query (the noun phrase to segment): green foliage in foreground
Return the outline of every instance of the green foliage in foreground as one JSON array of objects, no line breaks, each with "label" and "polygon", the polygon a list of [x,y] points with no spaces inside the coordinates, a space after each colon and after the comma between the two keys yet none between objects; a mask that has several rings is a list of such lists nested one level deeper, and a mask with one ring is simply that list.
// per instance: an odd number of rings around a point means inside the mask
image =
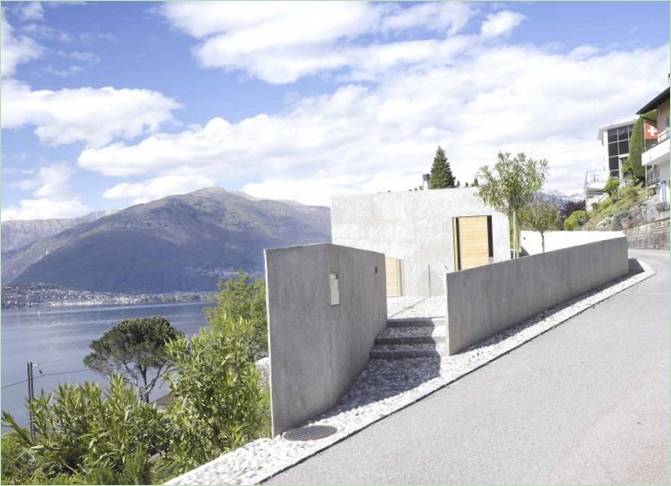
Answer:
[{"label": "green foliage in foreground", "polygon": [[265,292],[265,279],[254,279],[247,273],[239,271],[234,278],[222,281],[219,286],[220,290],[216,299],[217,306],[209,311],[208,316],[209,322],[221,320],[224,315],[228,316],[234,319],[245,319],[252,323],[254,330],[253,352],[257,358],[266,355],[268,350],[268,337]]},{"label": "green foliage in foreground", "polygon": [[254,362],[255,327],[250,320],[232,318],[220,313],[211,317],[209,329],[201,330],[200,334],[191,338],[178,340],[168,345],[168,352],[175,365],[176,370],[171,387],[172,401],[168,412],[175,422],[175,435],[168,461],[172,474],[181,473],[218,456],[224,451],[231,450],[268,433],[268,397],[259,385],[259,375]]},{"label": "green foliage in foreground", "polygon": [[167,355],[174,363],[175,370],[170,374],[171,388],[171,404],[165,412],[140,399],[133,388],[117,375],[113,377],[107,390],[95,384],[61,385],[53,394],[39,396],[30,406],[35,416],[36,435],[33,439],[25,428],[18,425],[11,415],[3,412],[3,422],[12,430],[2,438],[2,482],[20,484],[145,484],[164,481],[245,443],[268,433],[269,418],[267,393],[260,385],[254,359],[255,327],[251,320],[235,319],[222,312],[212,314],[209,327],[192,338],[180,337],[167,345]]},{"label": "green foliage in foreground", "polygon": [[85,365],[107,376],[121,375],[127,383],[134,386],[141,400],[149,402],[150,393],[168,370],[170,364],[165,351],[165,345],[183,334],[174,328],[166,318],[156,316],[124,320],[106,332],[100,339],[94,340],[91,344],[92,352],[83,359]]},{"label": "green foliage in foreground", "polygon": [[82,385],[60,385],[54,393],[41,396],[33,401],[30,407],[34,416],[35,434],[33,439],[27,429],[18,425],[12,416],[3,411],[3,423],[12,429],[2,438],[2,482],[25,483],[87,483],[144,484],[152,482],[150,456],[167,450],[170,434],[170,424],[168,418],[153,406],[139,400],[134,390],[125,384],[121,376],[113,376],[106,392],[97,384],[86,383]]}]

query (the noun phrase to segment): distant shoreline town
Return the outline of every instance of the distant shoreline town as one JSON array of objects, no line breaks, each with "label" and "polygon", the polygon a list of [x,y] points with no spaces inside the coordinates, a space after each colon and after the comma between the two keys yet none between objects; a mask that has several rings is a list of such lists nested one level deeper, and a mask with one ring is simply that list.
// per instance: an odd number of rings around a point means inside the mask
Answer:
[{"label": "distant shoreline town", "polygon": [[149,304],[212,302],[217,292],[196,291],[192,292],[146,293],[131,294],[123,293],[101,292],[63,288],[53,285],[41,284],[14,285],[10,284],[2,286],[2,309],[15,309],[39,307],[63,307],[109,305],[126,305]]}]

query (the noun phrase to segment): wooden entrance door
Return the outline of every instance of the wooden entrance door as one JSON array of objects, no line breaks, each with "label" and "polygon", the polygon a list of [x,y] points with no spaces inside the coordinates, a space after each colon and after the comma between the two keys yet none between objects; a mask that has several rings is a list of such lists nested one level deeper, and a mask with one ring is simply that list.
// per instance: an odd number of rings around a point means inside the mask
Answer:
[{"label": "wooden entrance door", "polygon": [[455,256],[455,269],[462,270],[488,264],[491,256],[492,258],[491,216],[469,216],[455,218],[453,227]]},{"label": "wooden entrance door", "polygon": [[398,297],[403,295],[402,280],[402,264],[400,259],[386,256],[385,258],[386,276],[386,281],[387,297]]}]

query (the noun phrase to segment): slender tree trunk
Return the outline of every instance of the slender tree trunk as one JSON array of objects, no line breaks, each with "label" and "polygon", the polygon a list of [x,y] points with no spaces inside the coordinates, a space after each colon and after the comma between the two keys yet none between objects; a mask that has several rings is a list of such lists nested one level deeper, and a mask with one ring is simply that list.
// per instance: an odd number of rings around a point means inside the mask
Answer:
[{"label": "slender tree trunk", "polygon": [[518,258],[519,254],[517,250],[517,210],[513,209],[513,258]]},{"label": "slender tree trunk", "polygon": [[541,238],[542,249],[542,253],[545,253],[545,247],[544,236],[544,232],[540,232]]}]

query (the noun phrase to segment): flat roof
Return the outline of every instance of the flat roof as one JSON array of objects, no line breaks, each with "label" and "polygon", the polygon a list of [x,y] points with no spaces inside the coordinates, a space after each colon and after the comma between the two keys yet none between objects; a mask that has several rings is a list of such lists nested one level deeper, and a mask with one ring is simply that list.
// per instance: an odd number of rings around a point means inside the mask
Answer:
[{"label": "flat roof", "polygon": [[639,110],[636,114],[640,115],[647,112],[651,111],[659,107],[665,100],[669,99],[669,94],[670,90],[669,86],[660,93]]},{"label": "flat roof", "polygon": [[600,128],[599,127],[597,140],[600,141],[602,140],[602,136],[604,132],[609,130],[627,126],[632,125],[634,124],[634,120],[629,120],[631,121],[627,121],[611,124]]}]

